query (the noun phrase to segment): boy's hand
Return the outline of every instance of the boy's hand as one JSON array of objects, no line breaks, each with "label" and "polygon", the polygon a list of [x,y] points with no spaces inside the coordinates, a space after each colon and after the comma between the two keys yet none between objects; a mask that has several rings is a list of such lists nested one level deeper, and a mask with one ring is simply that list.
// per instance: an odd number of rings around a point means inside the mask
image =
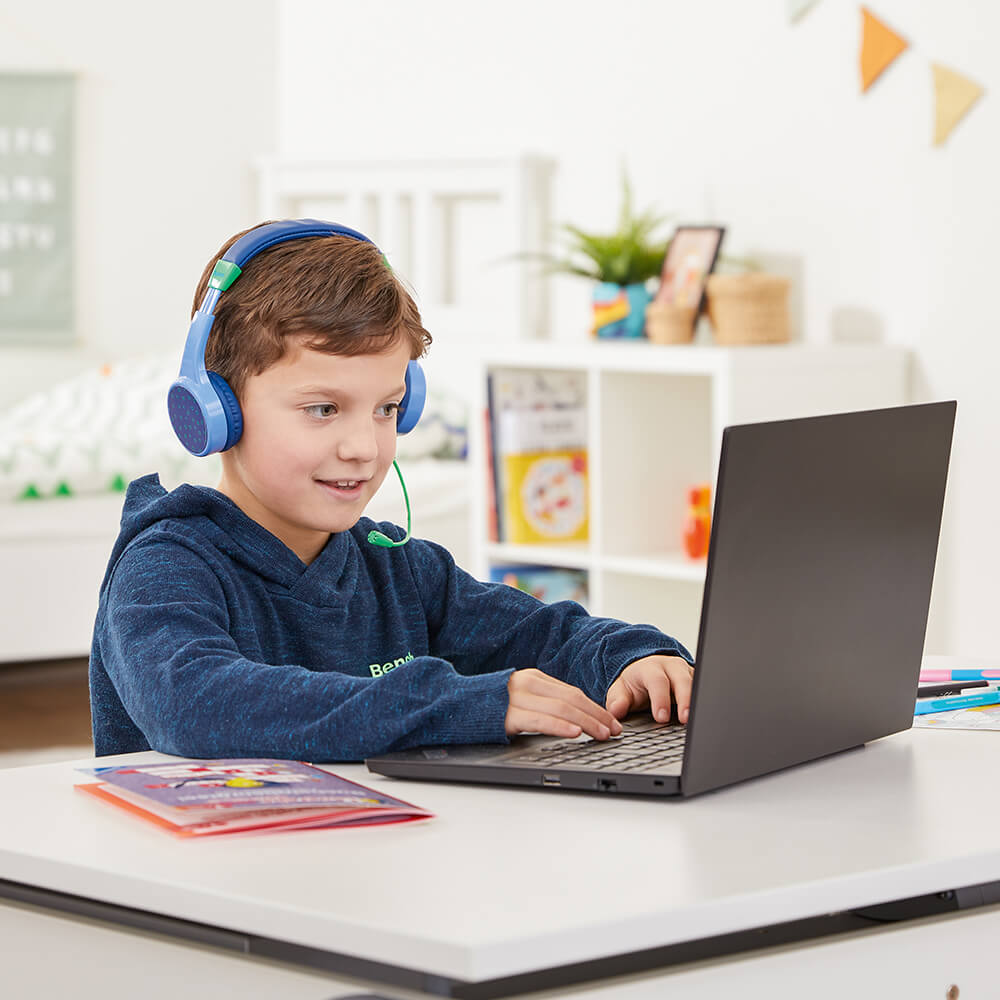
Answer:
[{"label": "boy's hand", "polygon": [[632,662],[622,672],[609,688],[606,700],[607,709],[617,718],[623,718],[629,713],[648,705],[654,718],[661,722],[669,721],[671,710],[671,695],[677,704],[677,716],[680,722],[687,723],[691,700],[693,669],[685,660],[676,656],[652,655]]},{"label": "boy's hand", "polygon": [[528,732],[575,739],[584,732],[596,739],[604,740],[623,731],[621,725],[614,716],[575,687],[533,668],[514,670],[508,681],[509,705],[505,719],[505,730],[508,735]]}]

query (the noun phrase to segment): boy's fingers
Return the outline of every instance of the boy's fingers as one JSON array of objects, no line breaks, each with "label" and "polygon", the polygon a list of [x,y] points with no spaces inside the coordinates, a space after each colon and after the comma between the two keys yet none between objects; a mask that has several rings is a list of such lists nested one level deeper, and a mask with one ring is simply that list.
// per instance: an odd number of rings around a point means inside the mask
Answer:
[{"label": "boy's fingers", "polygon": [[658,671],[654,671],[646,679],[646,686],[649,696],[651,713],[656,720],[664,723],[669,721],[671,712],[671,682],[667,675]]},{"label": "boy's fingers", "polygon": [[610,713],[618,719],[624,718],[633,708],[633,699],[629,688],[620,680],[616,680],[609,689],[606,699],[606,707]]},{"label": "boy's fingers", "polygon": [[620,724],[611,712],[594,701],[578,688],[538,671],[532,670],[532,676],[526,678],[527,684],[518,686],[518,694],[522,692],[564,703],[574,708],[579,712],[592,717],[616,736],[621,730]]},{"label": "boy's fingers", "polygon": [[612,734],[612,725],[617,728],[621,725],[608,713],[599,708],[600,716],[595,712],[588,711],[568,701],[560,699],[545,699],[547,712],[552,715],[570,722],[595,739],[602,740],[608,739]]},{"label": "boy's fingers", "polygon": [[631,711],[631,703],[629,698],[625,695],[620,695],[613,698],[609,698],[608,707],[609,711],[619,720],[623,719]]},{"label": "boy's fingers", "polygon": [[571,739],[578,737],[581,733],[580,727],[563,719],[553,717],[543,713],[529,711],[511,707],[508,712],[505,724],[505,730],[509,736],[524,732],[535,733]]},{"label": "boy's fingers", "polygon": [[668,675],[671,679],[674,699],[677,703],[679,720],[686,723],[689,715],[693,683],[693,669],[684,661],[668,666]]},{"label": "boy's fingers", "polygon": [[516,700],[516,707],[533,713],[540,717],[545,716],[560,719],[571,724],[596,739],[608,739],[614,727],[620,730],[620,725],[610,714],[600,710],[601,716],[607,717],[607,721],[567,700],[526,693],[518,696]]}]

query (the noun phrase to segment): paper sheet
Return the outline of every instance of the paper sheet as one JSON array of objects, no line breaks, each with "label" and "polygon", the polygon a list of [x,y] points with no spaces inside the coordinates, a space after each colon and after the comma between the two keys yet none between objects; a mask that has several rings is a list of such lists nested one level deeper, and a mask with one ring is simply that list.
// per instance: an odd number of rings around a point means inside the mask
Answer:
[{"label": "paper sheet", "polygon": [[1000,705],[986,705],[969,708],[929,714],[914,717],[913,728],[984,730],[1000,730]]}]

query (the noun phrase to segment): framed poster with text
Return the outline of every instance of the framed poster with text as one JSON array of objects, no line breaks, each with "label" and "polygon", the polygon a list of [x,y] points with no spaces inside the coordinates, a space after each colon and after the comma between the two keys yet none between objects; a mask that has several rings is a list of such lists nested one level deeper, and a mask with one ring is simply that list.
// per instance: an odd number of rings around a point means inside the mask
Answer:
[{"label": "framed poster with text", "polygon": [[0,73],[0,343],[65,344],[74,339],[73,169],[75,76],[67,73]]}]

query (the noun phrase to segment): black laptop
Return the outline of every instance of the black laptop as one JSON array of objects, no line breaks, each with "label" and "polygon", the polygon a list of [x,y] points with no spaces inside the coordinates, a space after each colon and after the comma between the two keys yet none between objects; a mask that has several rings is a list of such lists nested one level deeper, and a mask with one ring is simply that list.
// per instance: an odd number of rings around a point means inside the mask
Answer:
[{"label": "black laptop", "polygon": [[911,726],[922,655],[957,403],[950,401],[727,427],[723,435],[688,726],[655,723],[649,714],[629,717],[621,737],[605,741],[520,735],[509,744],[419,748],[375,757],[366,762],[371,771],[405,778],[537,786],[554,789],[674,796],[696,794],[864,744]]}]

